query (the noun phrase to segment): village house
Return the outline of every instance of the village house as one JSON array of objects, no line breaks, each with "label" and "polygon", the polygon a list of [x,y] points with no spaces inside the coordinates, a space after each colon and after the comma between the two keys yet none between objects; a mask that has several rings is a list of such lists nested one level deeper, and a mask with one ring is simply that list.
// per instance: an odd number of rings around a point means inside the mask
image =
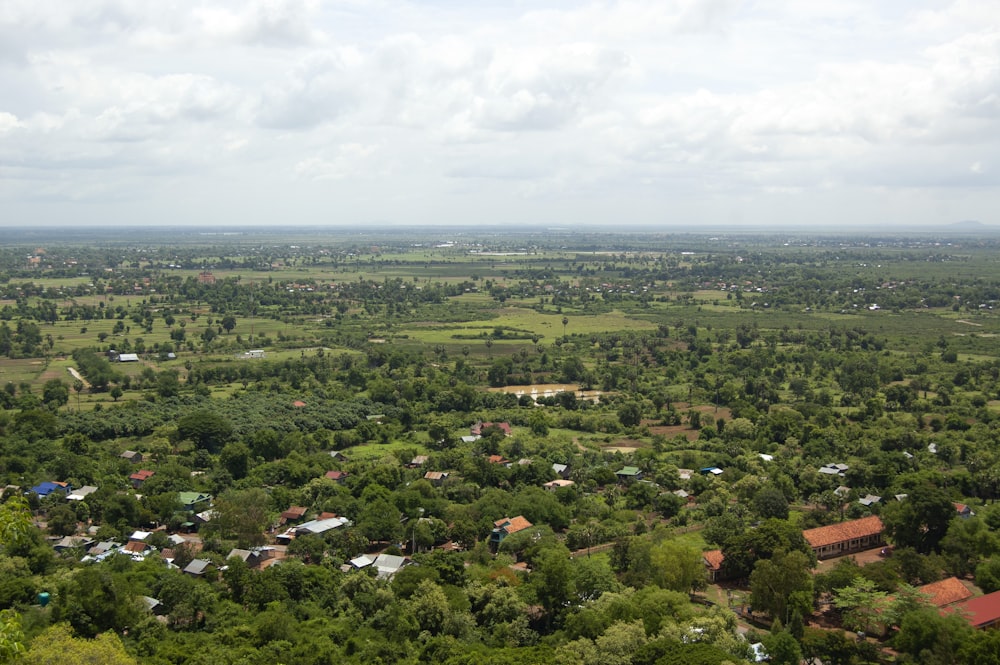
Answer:
[{"label": "village house", "polygon": [[511,535],[532,527],[532,523],[522,516],[517,516],[513,518],[502,518],[494,522],[494,528],[492,531],[490,539],[490,547],[495,552],[504,539]]},{"label": "village house", "polygon": [[880,517],[874,516],[863,518],[803,531],[803,535],[818,558],[823,559],[872,548],[883,545],[882,531],[883,527]]},{"label": "village house", "polygon": [[722,579],[722,566],[724,559],[724,555],[720,549],[714,549],[702,553],[703,561],[706,567],[709,582],[714,583]]},{"label": "village house", "polygon": [[437,487],[441,486],[444,480],[448,478],[449,474],[448,472],[436,471],[427,471],[424,475],[424,479],[428,480],[433,485]]}]

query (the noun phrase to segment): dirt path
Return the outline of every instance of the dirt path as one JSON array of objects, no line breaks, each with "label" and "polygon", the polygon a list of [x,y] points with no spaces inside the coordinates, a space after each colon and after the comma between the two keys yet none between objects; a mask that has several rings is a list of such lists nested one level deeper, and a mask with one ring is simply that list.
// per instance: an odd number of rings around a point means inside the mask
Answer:
[{"label": "dirt path", "polygon": [[89,389],[90,385],[82,375],[78,372],[76,368],[72,367],[68,367],[67,369],[70,374],[77,380],[81,381],[85,388]]}]

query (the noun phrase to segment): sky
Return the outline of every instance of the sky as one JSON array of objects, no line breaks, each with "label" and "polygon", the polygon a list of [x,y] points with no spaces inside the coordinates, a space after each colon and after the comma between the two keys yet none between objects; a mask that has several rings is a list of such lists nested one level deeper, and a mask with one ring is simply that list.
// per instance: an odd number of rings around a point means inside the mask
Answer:
[{"label": "sky", "polygon": [[514,225],[605,228],[746,227],[908,229],[972,220],[1000,225],[1000,11],[995,0],[637,0],[578,2],[555,0],[199,0],[3,0],[0,4],[0,225],[289,225]]}]

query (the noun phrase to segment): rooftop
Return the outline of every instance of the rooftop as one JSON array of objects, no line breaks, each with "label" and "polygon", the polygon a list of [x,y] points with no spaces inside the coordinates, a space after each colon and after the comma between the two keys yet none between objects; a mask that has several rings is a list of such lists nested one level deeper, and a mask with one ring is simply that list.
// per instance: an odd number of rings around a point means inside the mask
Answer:
[{"label": "rooftop", "polygon": [[810,529],[803,531],[803,536],[812,548],[818,548],[849,540],[861,538],[878,534],[883,531],[883,524],[877,515],[827,526]]},{"label": "rooftop", "polygon": [[936,582],[919,587],[918,591],[929,596],[929,602],[936,607],[941,607],[967,599],[972,596],[972,592],[956,577],[951,577]]}]

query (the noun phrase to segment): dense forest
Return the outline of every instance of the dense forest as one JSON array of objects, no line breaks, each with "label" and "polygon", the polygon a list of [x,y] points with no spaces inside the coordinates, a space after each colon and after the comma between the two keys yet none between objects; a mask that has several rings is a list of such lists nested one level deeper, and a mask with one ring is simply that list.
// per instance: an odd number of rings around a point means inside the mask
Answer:
[{"label": "dense forest", "polygon": [[999,239],[979,236],[844,237],[410,231],[325,234],[316,230],[227,236],[96,235],[94,242],[40,235],[0,248],[0,570],[0,662],[129,663],[560,663],[569,664],[874,663],[1000,663],[1000,604],[1000,452]]}]

